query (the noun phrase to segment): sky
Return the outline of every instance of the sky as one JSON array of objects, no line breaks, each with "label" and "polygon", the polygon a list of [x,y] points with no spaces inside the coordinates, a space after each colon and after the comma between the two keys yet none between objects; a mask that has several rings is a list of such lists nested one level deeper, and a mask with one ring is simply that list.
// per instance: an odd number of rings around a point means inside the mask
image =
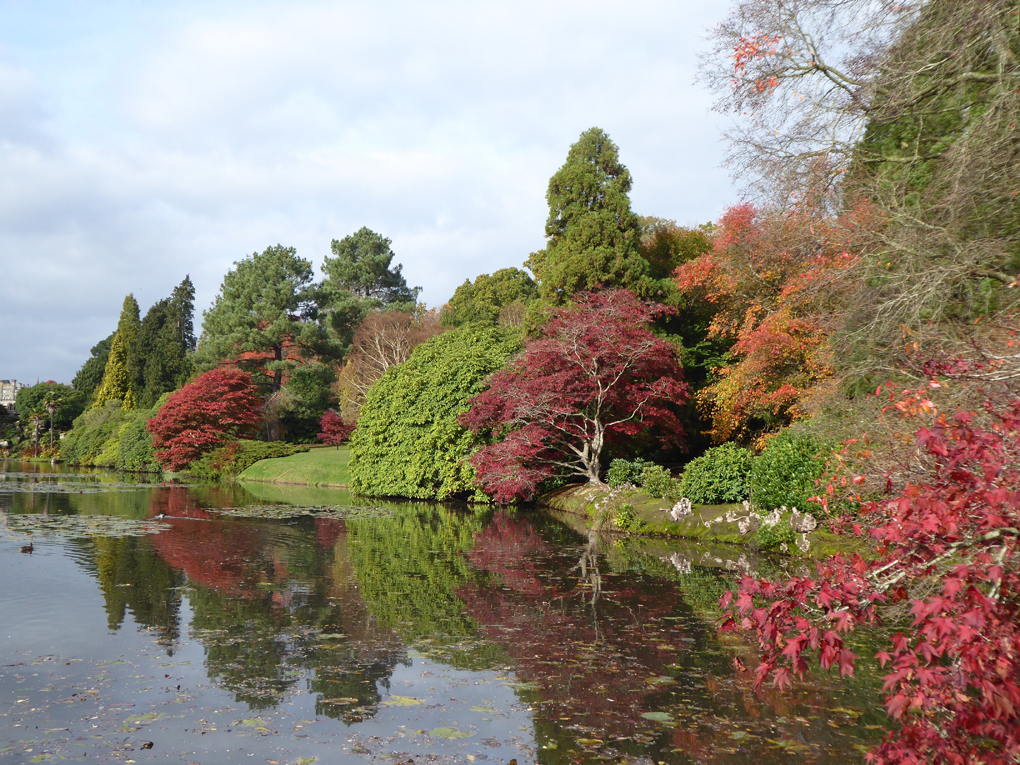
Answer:
[{"label": "sky", "polygon": [[71,381],[95,344],[113,331],[125,296],[133,292],[143,313],[189,275],[196,288],[196,331],[233,263],[275,244],[293,246],[317,271],[332,242],[366,226],[389,238],[407,281],[430,307],[442,305],[467,278],[517,265],[543,246],[547,184],[582,131],[597,125],[611,136],[633,177],[632,210],[690,225],[716,220],[739,195],[722,163],[724,118],[710,112],[713,96],[695,81],[698,55],[708,49],[707,32],[727,14],[725,6],[700,0],[413,2],[236,1],[0,0],[0,379]]}]

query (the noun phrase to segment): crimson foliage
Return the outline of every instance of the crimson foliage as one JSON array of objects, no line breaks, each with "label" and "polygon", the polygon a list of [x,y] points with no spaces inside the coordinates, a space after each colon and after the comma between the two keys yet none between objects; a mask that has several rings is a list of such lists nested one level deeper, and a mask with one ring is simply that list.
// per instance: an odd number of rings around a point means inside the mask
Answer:
[{"label": "crimson foliage", "polygon": [[492,377],[490,389],[472,399],[472,408],[460,418],[461,424],[475,432],[490,431],[499,441],[480,449],[471,459],[480,484],[498,503],[531,499],[542,481],[565,471],[599,484],[603,448],[644,434],[666,445],[681,445],[684,435],[674,409],[688,399],[688,390],[673,347],[655,336],[646,326],[654,317],[671,309],[641,302],[630,292],[623,289],[577,295],[576,303],[557,312],[537,340],[529,341],[516,361]]},{"label": "crimson foliage", "polygon": [[890,647],[874,657],[891,671],[885,677],[886,708],[900,725],[867,759],[873,763],[1016,763],[1020,757],[1020,546],[1020,403],[1015,402],[996,411],[992,426],[980,428],[968,412],[918,431],[918,443],[935,463],[926,483],[907,486],[897,498],[864,506],[876,521],[871,534],[879,542],[882,560],[868,563],[859,557],[836,557],[818,566],[816,577],[797,577],[784,582],[743,578],[736,596],[727,592],[720,605],[728,609],[724,629],[742,628],[754,631],[764,654],[756,675],[759,686],[770,674],[780,688],[808,670],[808,655],[815,653],[822,668],[837,666],[842,675],[853,674],[855,655],[845,646],[844,637],[858,625],[883,618],[882,604],[910,603],[911,626],[893,635]]},{"label": "crimson foliage", "polygon": [[146,426],[152,436],[157,458],[164,467],[178,472],[203,454],[223,445],[229,438],[249,435],[257,430],[261,422],[262,399],[248,372],[217,368],[201,375],[170,396],[156,416],[149,420]]},{"label": "crimson foliage", "polygon": [[354,424],[345,423],[341,416],[332,410],[327,410],[320,419],[320,425],[321,431],[316,435],[323,444],[338,446],[348,440],[355,427]]}]

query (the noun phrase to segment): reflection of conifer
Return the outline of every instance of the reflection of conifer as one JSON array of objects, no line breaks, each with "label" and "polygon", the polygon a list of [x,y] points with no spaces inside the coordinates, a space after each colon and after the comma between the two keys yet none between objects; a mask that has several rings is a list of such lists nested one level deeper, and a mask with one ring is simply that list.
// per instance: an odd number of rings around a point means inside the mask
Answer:
[{"label": "reflection of conifer", "polygon": [[179,637],[181,596],[179,588],[184,582],[184,576],[173,569],[142,540],[136,537],[113,538],[100,536],[92,541],[95,561],[95,573],[104,597],[109,629],[115,631],[120,628],[129,608],[135,622],[140,626],[158,629],[171,642]]}]

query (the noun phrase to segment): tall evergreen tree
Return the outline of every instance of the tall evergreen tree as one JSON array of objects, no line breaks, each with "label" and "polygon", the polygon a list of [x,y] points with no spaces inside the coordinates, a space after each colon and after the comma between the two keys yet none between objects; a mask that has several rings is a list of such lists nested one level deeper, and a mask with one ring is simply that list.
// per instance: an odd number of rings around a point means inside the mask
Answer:
[{"label": "tall evergreen tree", "polygon": [[162,393],[174,391],[183,385],[191,375],[193,368],[190,356],[195,347],[193,324],[193,305],[194,287],[187,275],[170,297],[159,301],[150,308],[142,322],[139,343],[145,362],[141,381],[135,381],[136,390],[141,390],[140,399],[143,406],[151,407]]},{"label": "tall evergreen tree", "polygon": [[143,379],[145,359],[139,344],[141,327],[140,308],[133,294],[129,294],[124,301],[118,324],[117,332],[121,335],[127,356],[127,367],[130,378],[132,391],[136,392],[141,390],[140,385]]},{"label": "tall evergreen tree", "polygon": [[130,293],[125,299],[104,372],[102,383],[94,393],[93,408],[99,407],[111,400],[123,400],[123,408],[128,410],[136,408],[137,403],[132,384],[132,365],[140,364],[141,355],[138,346],[140,324],[138,303]]},{"label": "tall evergreen tree", "polygon": [[90,351],[91,355],[85,362],[76,374],[72,381],[72,387],[83,394],[86,400],[90,399],[97,388],[101,384],[112,344],[116,331],[115,331],[95,345]]},{"label": "tall evergreen tree", "polygon": [[135,409],[135,399],[131,387],[130,375],[128,369],[128,353],[122,335],[118,331],[114,337],[101,385],[95,391],[92,407],[97,409],[112,400],[120,400],[124,402],[123,409]]},{"label": "tall evergreen tree", "polygon": [[236,268],[227,273],[212,307],[203,313],[203,331],[195,359],[199,369],[212,369],[225,360],[235,361],[238,365],[270,375],[273,394],[281,388],[284,371],[294,366],[294,360],[285,358],[285,346],[289,343],[299,348],[314,346],[319,339],[318,325],[308,319],[314,316],[315,308],[311,301],[312,266],[310,262],[297,257],[295,248],[276,245],[235,263]]},{"label": "tall evergreen tree", "polygon": [[632,184],[631,174],[619,160],[618,148],[602,130],[591,127],[571,146],[565,163],[550,179],[547,195],[550,211],[546,226],[547,246],[529,257],[525,264],[531,270],[539,284],[540,295],[546,302],[557,303],[581,291],[614,287],[636,288],[647,273],[649,267],[638,251],[641,233],[639,218],[631,211],[628,194]]},{"label": "tall evergreen tree", "polygon": [[328,256],[324,259],[323,270],[326,276],[319,287],[317,300],[320,311],[320,318],[335,343],[334,352],[339,359],[345,354],[357,327],[372,309],[385,308],[410,312],[414,311],[421,288],[408,286],[402,272],[402,264],[391,267],[394,254],[391,248],[391,240],[363,226],[356,232],[330,244],[333,257]]}]

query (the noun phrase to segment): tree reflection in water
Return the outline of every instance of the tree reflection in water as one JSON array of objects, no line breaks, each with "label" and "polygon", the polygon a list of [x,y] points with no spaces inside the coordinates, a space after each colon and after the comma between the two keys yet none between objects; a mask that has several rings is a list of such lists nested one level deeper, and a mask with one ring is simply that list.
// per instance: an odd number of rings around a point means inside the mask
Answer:
[{"label": "tree reflection in water", "polygon": [[[179,639],[183,591],[191,610],[190,637],[204,645],[207,676],[253,710],[268,710],[296,692],[315,694],[315,713],[354,724],[376,714],[396,667],[412,665],[411,648],[456,668],[513,671],[518,695],[529,707],[544,763],[581,759],[578,741],[601,741],[618,753],[675,761],[672,750],[723,763],[733,730],[759,728],[782,741],[807,737],[817,747],[833,744],[829,730],[811,730],[791,720],[834,703],[829,689],[817,684],[796,697],[751,689],[752,675],[733,668],[732,654],[747,648],[721,646],[714,626],[714,603],[724,583],[719,573],[693,565],[677,568],[666,558],[634,553],[626,542],[576,533],[558,523],[508,510],[472,512],[419,504],[401,507],[389,518],[306,518],[285,522],[230,518],[207,510],[204,504],[244,502],[233,488],[213,497],[178,486],[153,489],[146,514],[171,516],[167,529],[151,538],[99,539],[79,543],[104,593],[110,626],[122,624],[128,609],[141,626],[164,630],[171,640]],[[760,739],[753,750],[762,762],[782,762]]]}]

